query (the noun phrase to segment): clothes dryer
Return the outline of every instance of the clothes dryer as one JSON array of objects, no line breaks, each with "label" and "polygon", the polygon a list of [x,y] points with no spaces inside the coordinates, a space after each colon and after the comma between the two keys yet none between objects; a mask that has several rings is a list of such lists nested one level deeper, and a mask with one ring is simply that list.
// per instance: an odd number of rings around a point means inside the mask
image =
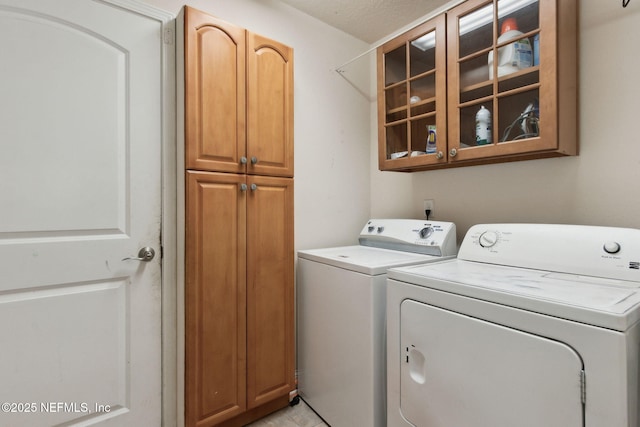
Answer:
[{"label": "clothes dryer", "polygon": [[475,225],[465,235],[457,259],[424,265],[389,269],[387,292],[388,426],[590,427],[637,427],[640,422],[638,405],[640,354],[640,230],[585,226],[518,224]]},{"label": "clothes dryer", "polygon": [[347,427],[360,426],[383,427],[386,421],[385,384],[385,302],[386,272],[389,267],[425,263],[450,258],[456,254],[456,231],[454,223],[419,220],[371,219],[360,232],[359,245],[299,251],[297,269],[297,340],[298,390],[301,397],[332,427]]}]

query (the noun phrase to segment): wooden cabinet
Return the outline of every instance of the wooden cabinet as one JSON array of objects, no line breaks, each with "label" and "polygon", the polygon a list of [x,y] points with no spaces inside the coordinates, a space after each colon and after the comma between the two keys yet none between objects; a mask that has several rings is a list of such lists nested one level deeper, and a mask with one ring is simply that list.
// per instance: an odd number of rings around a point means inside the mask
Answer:
[{"label": "wooden cabinet", "polygon": [[[286,405],[290,391],[295,390],[294,369],[293,179],[209,172],[187,171],[186,264],[185,296],[186,314],[185,406],[187,426],[201,425],[212,426],[245,414],[249,411],[279,399]],[[249,418],[245,417],[238,424],[246,423]]]},{"label": "wooden cabinet", "polygon": [[[423,55],[413,47],[416,32],[433,27],[427,23],[383,45],[378,52],[379,120],[380,170],[419,170],[571,155],[577,155],[577,6],[575,0],[467,0],[442,15],[446,22],[446,42],[436,36],[436,52],[446,51],[446,128],[437,126],[437,136],[441,141],[446,133],[446,145],[439,146],[433,153],[423,154],[423,128],[413,124],[422,118],[412,112],[421,101],[411,103],[415,92],[411,84],[416,78],[407,70],[407,94],[395,106],[391,100],[396,83],[388,77],[391,61],[399,62],[393,45],[404,41],[408,69],[416,54]],[[488,119],[486,126],[482,126],[481,110]],[[436,100],[435,117],[442,113]]]},{"label": "wooden cabinet", "polygon": [[[440,164],[446,157],[447,142],[446,123],[446,47],[445,16],[441,15],[386,43],[378,49],[378,114],[379,166],[380,170],[399,170]],[[426,147],[430,137],[436,146]]]},{"label": "wooden cabinet", "polygon": [[294,337],[293,137],[292,94],[293,53],[289,47],[223,22],[195,9],[184,7],[184,36],[185,234],[185,426],[240,426],[288,404],[290,391],[295,390]]},{"label": "wooden cabinet", "polygon": [[274,176],[293,176],[293,54],[292,48],[252,33],[248,33],[248,49],[247,98],[248,102],[247,135],[247,152],[248,162],[247,173]]},{"label": "wooden cabinet", "polygon": [[220,20],[192,8],[184,7],[185,40],[185,121],[186,169],[210,170],[277,176],[293,176],[293,52],[291,48]]},{"label": "wooden cabinet", "polygon": [[241,191],[241,184],[245,184],[245,175],[187,171],[185,234],[186,247],[185,268],[185,398],[186,426],[213,425],[241,414],[247,410],[246,389],[247,326],[246,241],[246,192]]},{"label": "wooden cabinet", "polygon": [[288,178],[257,176],[248,176],[247,225],[247,394],[248,408],[254,408],[280,397],[289,396],[289,392],[295,389],[294,378],[295,365],[294,358],[294,257],[293,179]]}]

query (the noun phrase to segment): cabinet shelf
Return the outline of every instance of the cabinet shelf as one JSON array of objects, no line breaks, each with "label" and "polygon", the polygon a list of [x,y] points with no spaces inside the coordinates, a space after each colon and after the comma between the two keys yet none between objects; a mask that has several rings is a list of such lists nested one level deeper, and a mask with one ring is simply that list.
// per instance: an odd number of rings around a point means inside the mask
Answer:
[{"label": "cabinet shelf", "polygon": [[[413,108],[429,104],[430,103],[434,103],[436,100],[435,96],[430,98],[424,99],[414,103],[409,104],[409,107]],[[393,114],[406,111],[407,109],[407,105],[403,105],[398,107],[390,109],[387,110],[387,114]],[[394,123],[396,122],[395,120]]]},{"label": "cabinet shelf", "polygon": [[[499,83],[508,81],[513,80],[519,79],[523,80],[535,73],[539,72],[540,66],[532,66],[525,69],[517,71],[508,75],[499,77],[498,80]],[[475,91],[483,88],[492,86],[494,82],[493,79],[482,81],[482,82],[466,86],[461,88],[460,91],[462,93],[466,93]]]}]

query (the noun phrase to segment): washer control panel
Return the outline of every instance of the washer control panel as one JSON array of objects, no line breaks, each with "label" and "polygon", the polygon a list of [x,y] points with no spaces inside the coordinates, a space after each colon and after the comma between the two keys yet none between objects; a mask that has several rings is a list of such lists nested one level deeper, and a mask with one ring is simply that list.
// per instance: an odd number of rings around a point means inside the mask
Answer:
[{"label": "washer control panel", "polygon": [[457,252],[455,224],[450,222],[403,219],[370,219],[360,233],[359,241],[361,245],[441,256],[454,256]]},{"label": "washer control panel", "polygon": [[623,228],[590,226],[542,224],[480,224],[470,228],[461,244],[458,259],[502,265],[545,270],[555,272],[615,278],[626,280],[640,281],[640,230]]}]

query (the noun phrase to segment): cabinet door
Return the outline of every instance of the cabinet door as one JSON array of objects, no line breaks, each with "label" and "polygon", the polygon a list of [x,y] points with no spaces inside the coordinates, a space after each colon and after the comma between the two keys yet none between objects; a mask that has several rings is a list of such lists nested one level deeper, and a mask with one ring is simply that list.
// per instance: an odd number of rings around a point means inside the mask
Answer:
[{"label": "cabinet door", "polygon": [[242,190],[245,179],[243,175],[187,171],[186,222],[185,334],[186,346],[185,373],[185,412],[187,426],[211,425],[233,417],[245,411],[246,403],[246,192]]},{"label": "cabinet door", "polygon": [[446,50],[445,17],[443,13],[382,46],[378,50],[378,111],[379,169],[384,170],[402,170],[434,165],[446,164],[447,159],[446,104]]},{"label": "cabinet door", "polygon": [[289,178],[279,178],[256,176],[247,176],[247,182],[250,188],[247,204],[247,253],[248,259],[247,286],[247,399],[249,408],[255,407],[279,397],[285,396],[295,388],[294,379],[294,269],[293,180]]},{"label": "cabinet door", "polygon": [[449,161],[453,163],[477,159],[493,159],[501,157],[529,158],[576,154],[575,126],[576,78],[575,68],[576,36],[576,13],[574,1],[536,0],[469,0],[447,12],[448,54]]},{"label": "cabinet door", "polygon": [[185,6],[185,47],[185,123],[186,169],[192,169],[244,173],[246,168],[244,163],[246,142],[246,82],[245,78],[246,52],[245,30],[214,18],[207,14]]},{"label": "cabinet door", "polygon": [[252,33],[247,33],[248,50],[247,89],[248,98],[247,121],[247,156],[250,161],[246,172],[250,174],[293,177],[293,50],[282,44]]}]

